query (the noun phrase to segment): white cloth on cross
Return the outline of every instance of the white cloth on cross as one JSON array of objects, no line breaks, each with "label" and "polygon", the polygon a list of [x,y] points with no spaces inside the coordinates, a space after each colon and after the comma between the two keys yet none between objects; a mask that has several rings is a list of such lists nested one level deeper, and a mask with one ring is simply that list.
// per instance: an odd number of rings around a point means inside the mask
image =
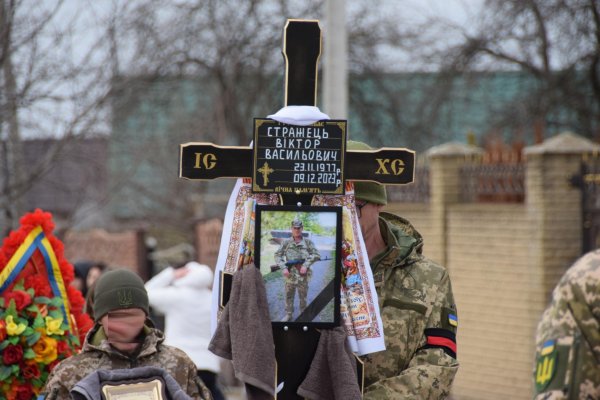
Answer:
[{"label": "white cloth on cross", "polygon": [[321,112],[319,108],[314,106],[285,106],[274,114],[268,115],[267,117],[282,123],[294,125],[307,126],[321,120],[327,120],[331,118],[328,115]]}]

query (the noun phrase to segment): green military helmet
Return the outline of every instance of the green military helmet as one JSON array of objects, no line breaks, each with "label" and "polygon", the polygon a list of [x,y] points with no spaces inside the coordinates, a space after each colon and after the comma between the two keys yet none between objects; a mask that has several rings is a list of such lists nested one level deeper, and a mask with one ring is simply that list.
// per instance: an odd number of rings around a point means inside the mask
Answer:
[{"label": "green military helmet", "polygon": [[[374,182],[353,181],[356,200],[357,199],[376,204],[385,205],[387,204],[387,196],[385,186]],[[347,150],[372,150],[372,147],[362,142],[349,140],[347,142]]]},{"label": "green military helmet", "polygon": [[296,216],[292,222],[292,227],[303,227],[303,222],[297,217]]}]

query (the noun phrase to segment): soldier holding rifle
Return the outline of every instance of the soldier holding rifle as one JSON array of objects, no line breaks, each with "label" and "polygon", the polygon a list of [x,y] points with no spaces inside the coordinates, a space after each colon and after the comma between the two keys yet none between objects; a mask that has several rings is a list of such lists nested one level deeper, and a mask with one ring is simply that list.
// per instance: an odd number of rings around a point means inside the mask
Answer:
[{"label": "soldier holding rifle", "polygon": [[320,255],[313,242],[309,239],[303,237],[303,222],[296,217],[291,224],[292,237],[283,241],[278,249],[275,253],[275,261],[280,268],[285,279],[285,303],[286,315],[284,322],[291,321],[294,309],[295,292],[298,291],[300,307],[300,312],[306,308],[307,304],[308,285],[311,275],[311,265],[320,259]]}]

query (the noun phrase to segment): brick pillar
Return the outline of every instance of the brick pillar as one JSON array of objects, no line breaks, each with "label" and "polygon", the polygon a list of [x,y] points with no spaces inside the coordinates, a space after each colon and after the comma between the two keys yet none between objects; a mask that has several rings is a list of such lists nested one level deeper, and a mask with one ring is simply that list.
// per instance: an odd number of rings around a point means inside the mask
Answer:
[{"label": "brick pillar", "polygon": [[582,158],[586,153],[599,152],[600,146],[587,139],[572,133],[562,133],[547,140],[541,144],[525,148],[524,152],[527,161],[526,178],[526,204],[529,217],[534,228],[530,244],[531,258],[533,263],[532,280],[536,287],[532,288],[532,301],[540,303],[540,312],[545,306],[552,290],[564,272],[581,254],[582,225],[581,216],[581,190],[571,186],[569,179],[579,171]]},{"label": "brick pillar", "polygon": [[214,218],[207,221],[202,221],[197,223],[195,231],[196,235],[196,239],[197,261],[210,267],[214,271],[216,266],[220,245],[220,241],[223,228],[223,221],[217,218]]},{"label": "brick pillar", "polygon": [[427,256],[443,265],[448,265],[447,248],[448,244],[447,229],[447,214],[449,205],[461,202],[461,177],[460,170],[463,166],[478,160],[483,152],[480,148],[462,143],[447,143],[431,148],[425,155],[429,158],[430,172],[430,205],[434,235],[427,238]]}]

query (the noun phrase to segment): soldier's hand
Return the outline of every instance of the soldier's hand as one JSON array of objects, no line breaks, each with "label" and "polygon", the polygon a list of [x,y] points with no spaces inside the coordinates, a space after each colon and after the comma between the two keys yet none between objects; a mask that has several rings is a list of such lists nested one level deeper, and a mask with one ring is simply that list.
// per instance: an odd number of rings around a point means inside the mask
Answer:
[{"label": "soldier's hand", "polygon": [[302,267],[300,269],[300,275],[304,275],[306,274],[308,269],[307,268],[306,266],[302,265]]},{"label": "soldier's hand", "polygon": [[288,269],[286,268],[284,268],[282,274],[283,272],[283,276],[286,278],[288,277],[290,273]]}]

